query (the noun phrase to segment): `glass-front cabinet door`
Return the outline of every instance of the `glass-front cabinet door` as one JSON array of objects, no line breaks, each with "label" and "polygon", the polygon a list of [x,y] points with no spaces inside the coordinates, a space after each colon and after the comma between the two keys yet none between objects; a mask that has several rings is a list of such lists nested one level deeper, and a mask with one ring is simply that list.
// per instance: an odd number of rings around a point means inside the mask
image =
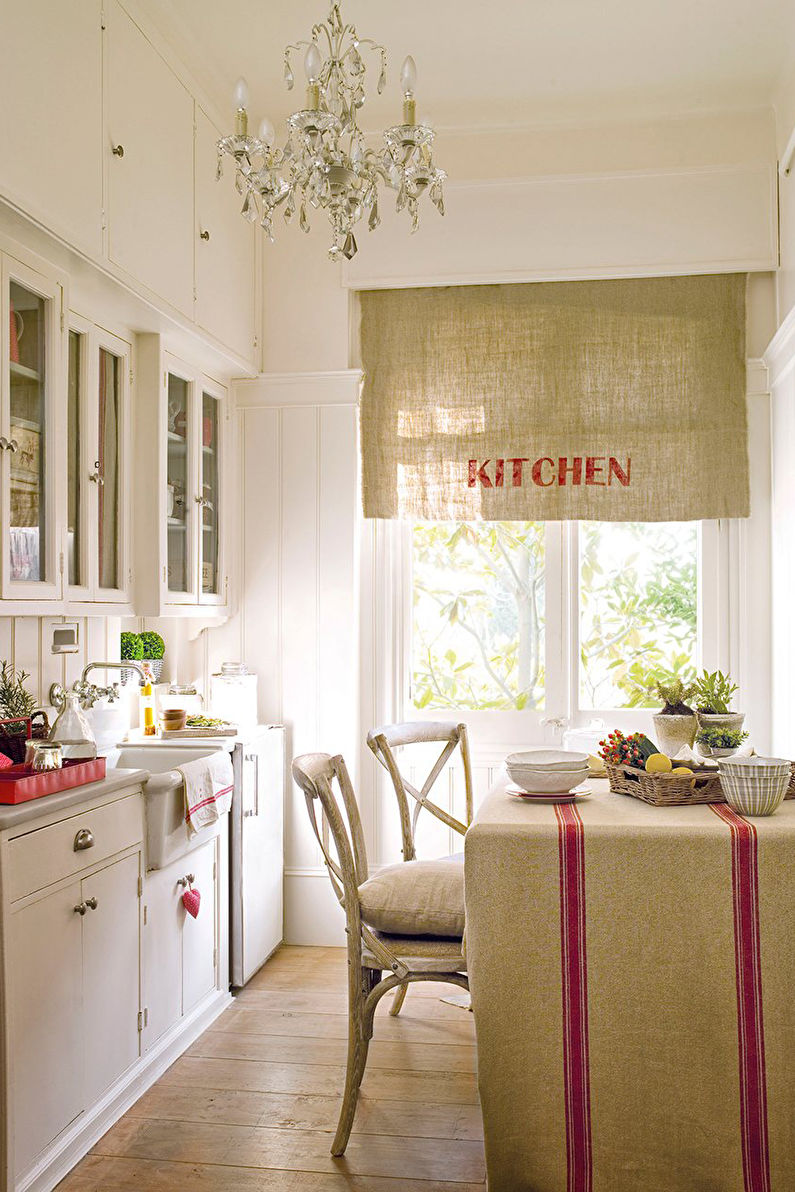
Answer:
[{"label": "glass-front cabinet door", "polygon": [[200,480],[199,495],[201,499],[201,530],[199,540],[200,559],[199,592],[200,603],[217,603],[224,599],[221,553],[222,498],[221,483],[221,402],[219,392],[210,390],[204,385],[201,394],[202,415],[201,422]]},{"label": "glass-front cabinet door", "polygon": [[165,583],[169,602],[186,603],[194,601],[196,556],[194,543],[197,505],[194,501],[195,450],[195,386],[192,377],[178,373],[175,366],[167,374],[166,441],[166,488],[165,501],[166,547]]},{"label": "glass-front cabinet door", "polygon": [[61,391],[63,287],[54,275],[45,275],[7,256],[2,265],[2,388],[0,392],[0,535],[2,539],[2,594],[4,599],[58,599],[62,593],[58,514],[56,505],[57,455],[62,438],[58,397]]},{"label": "glass-front cabinet door", "polygon": [[168,605],[221,605],[227,600],[223,560],[223,488],[223,389],[173,357],[166,357],[164,402],[165,486],[163,513],[165,541],[165,563],[162,575],[162,602]]},{"label": "glass-front cabinet door", "polygon": [[128,488],[129,446],[129,344],[105,331],[73,316],[68,337],[67,396],[67,440],[66,565],[70,600],[119,604],[128,600],[129,571],[130,503],[124,496]]}]

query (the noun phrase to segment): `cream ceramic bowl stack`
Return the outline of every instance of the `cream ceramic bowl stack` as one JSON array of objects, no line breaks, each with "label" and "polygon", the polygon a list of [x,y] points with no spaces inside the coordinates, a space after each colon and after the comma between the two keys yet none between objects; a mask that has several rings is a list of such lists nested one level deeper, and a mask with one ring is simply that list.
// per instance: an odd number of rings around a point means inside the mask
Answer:
[{"label": "cream ceramic bowl stack", "polygon": [[751,816],[767,816],[773,814],[783,801],[791,777],[791,764],[788,760],[753,756],[743,758],[733,757],[716,759],[720,773],[721,786],[728,804],[740,814]]},{"label": "cream ceramic bowl stack", "polygon": [[522,790],[533,793],[562,794],[569,793],[584,782],[589,777],[588,754],[564,750],[534,750],[510,755],[506,758],[506,768],[513,783]]}]

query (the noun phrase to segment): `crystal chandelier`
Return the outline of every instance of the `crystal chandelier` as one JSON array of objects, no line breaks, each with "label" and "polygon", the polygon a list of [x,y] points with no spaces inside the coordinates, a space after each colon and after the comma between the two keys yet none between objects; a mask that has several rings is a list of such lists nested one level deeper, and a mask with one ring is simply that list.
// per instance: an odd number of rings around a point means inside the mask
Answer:
[{"label": "crystal chandelier", "polygon": [[365,64],[362,51],[380,57],[379,95],[386,85],[386,49],[369,39],[360,39],[354,26],[342,22],[339,3],[334,2],[326,21],[313,26],[310,41],[300,41],[285,48],[284,77],[289,90],[294,86],[293,56],[305,50],[303,62],[307,80],[306,107],[288,117],[288,136],[283,148],[276,147],[273,125],[265,118],[256,137],[248,135],[248,88],[242,78],[235,88],[236,117],[234,133],[218,141],[218,178],[226,153],[234,159],[236,188],[243,197],[242,215],[251,222],[258,220],[272,241],[275,209],[281,205],[288,224],[297,214],[302,231],[310,231],[309,209],[324,209],[333,228],[333,241],[328,253],[332,260],[351,259],[357,250],[354,228],[366,215],[370,231],[379,225],[379,188],[386,185],[397,192],[396,209],[409,212],[413,232],[418,226],[420,198],[427,192],[440,214],[444,214],[443,185],[446,174],[435,166],[432,157],[433,129],[416,121],[416,67],[412,57],[405,58],[400,77],[403,94],[403,123],[383,131],[384,146],[378,151],[368,147],[356,117],[365,102]]}]

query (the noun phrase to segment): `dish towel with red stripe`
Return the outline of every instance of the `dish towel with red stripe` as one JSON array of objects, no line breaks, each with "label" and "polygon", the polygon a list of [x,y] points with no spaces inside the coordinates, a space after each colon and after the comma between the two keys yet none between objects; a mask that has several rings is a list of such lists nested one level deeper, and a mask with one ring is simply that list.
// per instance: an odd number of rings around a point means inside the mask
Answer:
[{"label": "dish towel with red stripe", "polygon": [[795,1183],[795,799],[787,799],[772,816],[751,819],[722,804],[658,807],[607,790],[607,782],[591,781],[592,792],[569,805],[511,799],[504,776],[482,803],[465,839],[466,953],[477,1037],[478,1081],[483,1118],[489,1192],[794,1192]]},{"label": "dish towel with red stripe", "polygon": [[190,836],[216,821],[230,810],[233,790],[233,769],[229,754],[224,750],[219,750],[207,756],[187,762],[175,768],[182,776],[185,794],[185,818]]}]

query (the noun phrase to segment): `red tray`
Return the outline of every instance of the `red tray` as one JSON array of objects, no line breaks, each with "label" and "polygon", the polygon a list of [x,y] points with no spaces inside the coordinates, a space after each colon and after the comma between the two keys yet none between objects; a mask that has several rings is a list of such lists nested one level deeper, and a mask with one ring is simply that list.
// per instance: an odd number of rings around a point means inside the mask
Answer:
[{"label": "red tray", "polygon": [[17,804],[104,779],[106,774],[106,757],[99,757],[92,760],[65,760],[61,769],[37,772],[27,765],[20,764],[0,770],[0,804]]}]

